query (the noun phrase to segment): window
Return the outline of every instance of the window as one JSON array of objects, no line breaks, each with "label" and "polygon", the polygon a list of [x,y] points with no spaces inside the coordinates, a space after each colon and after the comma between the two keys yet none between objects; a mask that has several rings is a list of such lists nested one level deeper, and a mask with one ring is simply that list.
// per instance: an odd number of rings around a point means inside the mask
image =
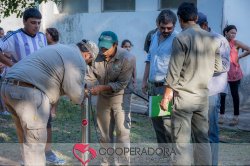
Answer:
[{"label": "window", "polygon": [[88,12],[88,0],[59,0],[58,2],[58,6],[60,10],[60,13],[66,13],[71,14],[80,13],[84,13]]},{"label": "window", "polygon": [[135,11],[135,0],[102,0],[102,9],[104,12],[111,11]]},{"label": "window", "polygon": [[[170,8],[178,8],[179,5],[183,2],[185,2],[182,0],[160,0],[159,7],[159,9]],[[197,5],[197,0],[185,0],[186,3],[187,2],[191,2]]]}]

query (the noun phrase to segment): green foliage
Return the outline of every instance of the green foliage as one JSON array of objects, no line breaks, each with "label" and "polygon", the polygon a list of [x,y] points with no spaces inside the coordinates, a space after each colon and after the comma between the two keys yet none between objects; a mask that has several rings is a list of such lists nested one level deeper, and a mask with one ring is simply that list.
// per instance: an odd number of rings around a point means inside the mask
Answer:
[{"label": "green foliage", "polygon": [[17,17],[21,17],[24,9],[32,7],[36,7],[43,2],[52,1],[56,3],[59,1],[57,0],[1,0],[0,3],[0,18],[2,18],[7,17],[14,13],[17,14]]}]

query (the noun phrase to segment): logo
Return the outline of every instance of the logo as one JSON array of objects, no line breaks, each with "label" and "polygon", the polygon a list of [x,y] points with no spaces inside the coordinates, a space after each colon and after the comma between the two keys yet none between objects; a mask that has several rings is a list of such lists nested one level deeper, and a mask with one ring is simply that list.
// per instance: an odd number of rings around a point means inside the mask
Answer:
[{"label": "logo", "polygon": [[[95,149],[92,148],[88,145],[90,144],[77,143],[79,144],[75,144],[73,148],[73,153],[74,155],[84,166],[92,160],[96,158],[97,155]],[[82,157],[81,157],[76,153],[77,151],[80,152]],[[90,155],[87,155],[88,154]]]},{"label": "logo", "polygon": [[40,47],[44,47],[44,45],[42,41],[40,39],[38,43],[38,44]]},{"label": "logo", "polygon": [[103,35],[100,37],[100,40],[112,41],[112,37],[111,36],[107,36]]}]

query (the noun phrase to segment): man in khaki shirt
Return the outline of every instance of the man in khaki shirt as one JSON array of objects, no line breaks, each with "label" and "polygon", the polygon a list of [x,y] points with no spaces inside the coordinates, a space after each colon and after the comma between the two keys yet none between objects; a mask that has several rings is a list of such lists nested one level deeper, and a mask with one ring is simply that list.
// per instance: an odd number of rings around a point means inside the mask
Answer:
[{"label": "man in khaki shirt", "polygon": [[67,46],[69,45],[58,44],[42,48],[20,61],[10,68],[3,81],[1,91],[4,102],[9,112],[11,113],[15,123],[21,147],[21,152],[25,166],[44,166],[46,163],[44,150],[47,137],[47,124],[49,117],[51,105],[57,102],[61,94],[67,95],[73,103],[81,104],[84,99],[84,79],[86,68],[86,63],[89,64],[92,59],[98,54],[98,47],[92,42],[85,42],[81,41],[77,45]]},{"label": "man in khaki shirt", "polygon": [[[102,145],[109,143],[117,143],[123,147],[129,147],[130,139],[130,113],[125,111],[122,107],[123,98],[124,90],[129,82],[132,76],[133,67],[135,62],[132,55],[124,49],[118,47],[118,40],[117,36],[114,32],[108,31],[104,31],[99,38],[99,42],[98,46],[100,50],[100,53],[97,57],[92,67],[90,67],[86,74],[85,81],[88,83],[93,83],[97,80],[99,84],[91,88],[90,91],[92,95],[98,95],[97,102],[97,121],[101,134],[101,140]],[[114,137],[113,132],[116,131],[116,141],[114,141]]]},{"label": "man in khaki shirt", "polygon": [[[183,2],[179,7],[177,13],[182,32],[177,35],[173,41],[171,56],[165,84],[166,86],[161,103],[161,107],[166,111],[166,103],[174,97],[174,105],[171,120],[172,135],[177,154],[176,156],[176,160],[172,165],[212,165],[211,158],[211,151],[208,136],[208,83],[211,79],[213,75],[223,72],[221,57],[219,53],[219,48],[220,44],[212,34],[200,28],[200,26],[196,24],[197,18],[197,7],[192,3]],[[192,140],[193,144],[190,144],[191,138],[191,132],[192,134]]]}]

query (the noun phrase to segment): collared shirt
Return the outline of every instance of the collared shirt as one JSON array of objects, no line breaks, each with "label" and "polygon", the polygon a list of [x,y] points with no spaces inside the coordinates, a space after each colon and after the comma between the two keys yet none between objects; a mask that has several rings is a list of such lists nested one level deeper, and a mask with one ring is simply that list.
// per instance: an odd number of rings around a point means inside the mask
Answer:
[{"label": "collared shirt", "polygon": [[99,94],[105,97],[111,97],[114,102],[120,102],[122,101],[122,97],[124,93],[124,90],[129,82],[131,78],[134,64],[135,62],[133,56],[129,52],[124,49],[117,47],[117,51],[115,55],[110,61],[106,61],[104,55],[100,54],[97,57],[93,65],[94,66],[89,67],[89,68],[86,75],[85,80],[88,84],[92,84],[97,80],[100,85],[107,85],[111,86],[112,90],[113,91],[104,91]]},{"label": "collared shirt", "polygon": [[11,67],[5,77],[5,78],[9,79],[13,79],[29,83],[33,85],[45,93],[48,97],[51,103],[55,103],[59,99],[60,95],[64,94],[68,95],[71,100],[75,103],[79,104],[83,101],[84,93],[84,79],[86,68],[86,64],[83,58],[79,49],[76,45],[72,46],[69,46],[61,44],[55,44],[41,49],[31,54],[31,56],[25,58]]},{"label": "collared shirt", "polygon": [[164,79],[167,73],[168,67],[169,62],[172,50],[172,42],[177,33],[177,32],[174,31],[171,35],[159,43],[160,32],[158,30],[152,37],[151,45],[150,46],[149,53],[147,57],[147,62],[150,62],[149,81],[150,82],[164,82]]},{"label": "collared shirt", "polygon": [[147,54],[149,51],[149,50],[152,38],[153,34],[155,34],[156,31],[157,33],[158,28],[156,28],[152,30],[148,32],[148,33],[145,40],[144,46],[144,50]]},{"label": "collared shirt", "polygon": [[172,88],[180,96],[182,96],[181,99],[190,101],[198,103],[206,101],[208,94],[208,82],[212,77],[214,73],[219,73],[223,71],[222,66],[222,62],[221,57],[219,53],[219,48],[220,44],[218,42],[211,33],[201,29],[198,25],[193,25],[179,33],[173,41],[172,53],[171,58],[169,64],[169,68],[166,79],[166,84]]},{"label": "collared shirt", "polygon": [[226,38],[219,34],[214,32],[211,32],[214,36],[216,40],[220,43],[220,49],[219,47],[220,52],[221,60],[222,58],[223,71],[221,72],[224,72],[213,76],[209,82],[208,86],[209,92],[209,96],[211,96],[222,92],[226,92],[227,90],[227,72],[229,71],[230,67],[230,47],[228,42]]},{"label": "collared shirt", "polygon": [[11,57],[14,62],[18,62],[19,61],[25,57],[28,56],[35,51],[46,46],[47,44],[46,36],[43,33],[39,32],[34,36],[31,36],[26,33],[21,29],[17,29],[19,30],[9,33],[4,37],[0,39],[0,51],[7,53],[12,56],[13,57]]}]

